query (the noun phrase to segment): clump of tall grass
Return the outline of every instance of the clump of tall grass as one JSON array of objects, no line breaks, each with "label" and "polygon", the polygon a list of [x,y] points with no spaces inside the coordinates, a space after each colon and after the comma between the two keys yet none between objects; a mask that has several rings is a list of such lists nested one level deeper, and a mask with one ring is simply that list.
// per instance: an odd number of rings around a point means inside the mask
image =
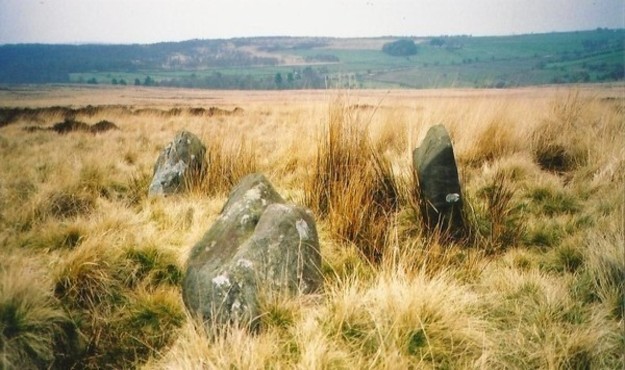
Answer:
[{"label": "clump of tall grass", "polygon": [[55,296],[72,308],[89,309],[101,308],[103,304],[109,304],[122,299],[121,287],[115,276],[115,259],[118,252],[114,249],[107,249],[105,245],[93,242],[83,244],[71,252],[59,266],[55,274]]},{"label": "clump of tall grass", "polygon": [[93,346],[90,356],[86,357],[81,365],[91,368],[99,368],[104,364],[113,368],[126,368],[135,367],[145,360],[156,351],[171,345],[177,334],[177,330],[185,320],[184,310],[178,293],[174,290],[166,288],[160,288],[150,292],[139,291],[129,295],[127,302],[124,306],[112,312],[110,317],[103,316],[98,318],[104,325],[97,328],[97,335],[92,342]]},{"label": "clump of tall grass", "polygon": [[125,203],[130,206],[135,206],[139,205],[147,198],[148,192],[149,187],[152,179],[152,175],[147,171],[138,171],[131,174],[128,178],[123,190],[123,194],[122,198]]},{"label": "clump of tall grass", "polygon": [[83,215],[87,215],[93,212],[96,208],[98,198],[112,198],[123,189],[108,176],[108,170],[96,164],[85,164],[80,169],[75,178],[64,179],[67,183],[47,193],[36,211],[40,219],[44,219],[49,216],[58,219],[68,219]]},{"label": "clump of tall grass", "polygon": [[263,333],[252,337],[244,328],[229,327],[220,335],[210,340],[211,335],[203,324],[198,322],[191,317],[187,317],[186,324],[180,329],[180,334],[172,347],[159,358],[150,360],[145,368],[152,369],[160,369],[164,368],[179,369],[260,369],[284,366],[289,367],[295,367],[295,365],[284,360],[284,353],[279,345],[281,341],[275,332]]},{"label": "clump of tall grass", "polygon": [[71,189],[53,191],[48,199],[47,210],[50,215],[57,218],[71,218],[79,215],[91,213],[95,207],[96,198],[89,194]]},{"label": "clump of tall grass", "polygon": [[488,271],[479,288],[489,292],[482,302],[489,322],[494,324],[494,331],[488,335],[496,342],[495,355],[488,367],[505,368],[614,368],[618,366],[623,344],[619,342],[617,325],[605,325],[607,312],[603,309],[580,304],[570,293],[571,275],[561,276],[546,275],[535,270],[523,271],[516,269],[501,268],[496,271]]},{"label": "clump of tall grass", "polygon": [[599,302],[606,307],[616,321],[625,319],[625,260],[623,256],[623,246],[625,241],[622,229],[620,232],[602,233],[592,232],[587,235],[583,243],[584,249],[583,257],[585,262],[581,273],[578,277],[577,294],[583,300],[589,302]]},{"label": "clump of tall grass", "polygon": [[238,182],[243,177],[248,174],[256,172],[259,167],[254,144],[241,137],[237,141],[222,134],[215,137],[211,137],[207,142],[207,150],[205,155],[206,163],[206,167],[203,171],[202,176],[188,178],[188,182],[187,187],[193,192],[210,196],[222,194],[227,194]]},{"label": "clump of tall grass", "polygon": [[330,105],[327,128],[323,131],[317,150],[316,161],[304,188],[306,205],[328,222],[335,235],[346,242],[355,244],[365,257],[372,261],[379,261],[383,252],[386,234],[394,213],[398,205],[399,191],[390,162],[372,144],[365,122],[354,121],[350,111],[340,98]]},{"label": "clump of tall grass", "polygon": [[36,229],[22,235],[19,242],[22,247],[28,247],[46,250],[72,249],[80,245],[83,241],[88,232],[81,223],[71,222],[63,222],[60,226],[57,220],[53,220],[43,223]]},{"label": "clump of tall grass", "polygon": [[447,281],[444,273],[433,279],[427,278],[424,274],[408,275],[399,270],[389,275],[382,274],[371,284],[364,286],[355,281],[341,287],[333,287],[331,298],[320,317],[320,324],[329,337],[333,338],[337,346],[351,355],[353,363],[380,368],[401,368],[476,367],[487,357],[491,344],[486,335],[487,323],[481,319],[476,309],[478,302],[477,297],[461,287]]},{"label": "clump of tall grass", "polygon": [[0,368],[7,369],[16,368],[62,368],[71,363],[73,355],[80,351],[80,341],[73,321],[52,293],[52,288],[50,282],[40,269],[32,265],[25,264],[23,259],[10,257],[0,261]]},{"label": "clump of tall grass", "polygon": [[470,220],[471,230],[471,239],[476,246],[488,254],[499,253],[516,246],[523,238],[525,233],[522,206],[515,197],[515,189],[507,174],[502,171],[498,171],[493,178],[491,183],[478,190],[476,197],[478,201],[467,205],[464,217]]},{"label": "clump of tall grass", "polygon": [[129,248],[124,252],[123,257],[125,263],[121,272],[122,278],[125,284],[130,287],[133,287],[140,283],[147,288],[163,285],[178,286],[182,280],[182,272],[177,263],[175,256],[155,246],[137,247],[134,246]]},{"label": "clump of tall grass", "polygon": [[533,155],[537,163],[544,169],[559,173],[564,173],[579,168],[587,163],[591,138],[587,133],[588,123],[584,121],[588,103],[580,96],[578,92],[574,92],[563,98],[558,99],[553,102],[548,116],[535,128],[531,138],[531,146]]},{"label": "clump of tall grass", "polygon": [[404,271],[412,273],[422,273],[429,277],[434,278],[442,274],[448,274],[459,281],[466,282],[471,282],[478,278],[482,272],[484,263],[484,256],[487,252],[480,246],[473,248],[467,248],[467,240],[456,242],[451,241],[448,236],[443,234],[440,230],[431,233],[403,234],[401,230],[393,231],[393,236],[388,244],[384,255],[382,267],[383,271]]},{"label": "clump of tall grass", "polygon": [[86,341],[86,349],[76,360],[77,365],[84,368],[98,368],[104,365],[115,367],[125,367],[139,363],[160,348],[170,344],[176,329],[182,324],[184,317],[180,298],[172,288],[180,282],[182,274],[174,256],[154,247],[131,247],[124,249],[114,246],[108,246],[97,240],[90,240],[70,252],[64,261],[60,262],[54,277],[55,286],[54,293],[58,299],[72,314]]}]

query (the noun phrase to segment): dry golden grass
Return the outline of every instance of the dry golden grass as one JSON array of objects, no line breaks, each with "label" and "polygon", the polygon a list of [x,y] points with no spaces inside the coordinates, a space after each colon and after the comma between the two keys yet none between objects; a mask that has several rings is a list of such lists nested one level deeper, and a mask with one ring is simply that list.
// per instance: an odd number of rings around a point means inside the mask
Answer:
[{"label": "dry golden grass", "polygon": [[[0,368],[42,367],[65,368],[137,367],[183,369],[212,368],[537,368],[621,368],[624,364],[625,275],[624,228],[625,137],[623,85],[567,88],[530,88],[514,90],[227,92],[170,89],[58,87],[0,90],[0,107],[109,106],[74,118],[90,124],[103,120],[113,121],[121,130],[94,134],[23,130],[28,126],[49,126],[64,119],[58,111],[27,117],[0,127],[0,251]],[[324,290],[320,295],[263,301],[262,331],[255,336],[236,328],[212,337],[185,312],[180,293],[181,276],[189,251],[216,218],[231,186],[250,171],[263,171],[287,200],[310,206],[317,218],[323,260]],[[454,243],[424,232],[415,202],[411,154],[432,124],[445,124],[454,143],[471,236],[465,241]],[[197,134],[207,146],[208,176],[187,194],[161,198],[146,197],[153,166],[160,151],[181,128]],[[214,107],[244,110],[236,115],[196,115],[189,109]]]},{"label": "dry golden grass", "polygon": [[390,162],[384,156],[380,147],[372,143],[366,124],[357,121],[357,117],[340,97],[330,105],[327,127],[323,128],[318,143],[316,160],[304,189],[306,205],[326,221],[336,236],[346,243],[354,243],[365,258],[372,262],[378,262],[382,256],[385,241],[393,214],[398,206],[399,191]]}]

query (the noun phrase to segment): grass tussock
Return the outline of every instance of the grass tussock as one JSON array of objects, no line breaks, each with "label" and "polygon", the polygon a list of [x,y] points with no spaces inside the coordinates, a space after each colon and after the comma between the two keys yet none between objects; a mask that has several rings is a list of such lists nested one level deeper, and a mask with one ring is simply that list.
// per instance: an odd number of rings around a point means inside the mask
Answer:
[{"label": "grass tussock", "polygon": [[207,168],[202,171],[202,175],[187,181],[191,182],[186,186],[193,192],[210,196],[227,194],[238,182],[243,177],[251,173],[257,172],[259,166],[257,158],[257,154],[254,148],[254,144],[243,137],[233,138],[225,136],[218,137],[211,137],[206,140],[207,145],[206,158]]},{"label": "grass tussock", "polygon": [[72,358],[81,346],[75,324],[59,302],[52,293],[52,288],[49,280],[38,266],[25,264],[23,259],[5,256],[0,264],[0,365],[4,368],[37,368],[62,367],[71,364]]},{"label": "grass tussock", "polygon": [[484,335],[485,325],[477,315],[467,315],[477,303],[473,295],[454,284],[448,284],[443,274],[433,280],[421,274],[414,276],[401,274],[393,276],[381,276],[372,285],[365,287],[354,284],[332,293],[333,300],[327,307],[321,323],[336,340],[337,344],[365,364],[383,368],[396,366],[432,368],[445,367],[468,367],[478,365],[490,346]]},{"label": "grass tussock", "polygon": [[535,272],[523,272],[508,269],[490,277],[483,284],[483,288],[498,293],[491,296],[493,300],[487,300],[483,303],[488,309],[489,321],[494,324],[495,336],[498,348],[496,352],[500,354],[492,366],[496,367],[547,368],[618,368],[619,358],[619,330],[616,326],[605,327],[598,323],[607,321],[606,310],[585,306],[576,301],[567,288],[572,280],[570,276],[562,279]]},{"label": "grass tussock", "polygon": [[391,164],[375,147],[371,141],[365,122],[356,121],[342,99],[337,99],[330,107],[327,127],[323,130],[317,151],[316,161],[304,189],[306,205],[326,220],[334,234],[343,241],[355,244],[365,257],[373,262],[379,262],[383,252],[386,236],[393,214],[398,205],[399,192]]},{"label": "grass tussock", "polygon": [[50,196],[47,207],[47,211],[52,217],[59,218],[70,218],[89,213],[95,208],[95,198],[89,194],[75,192],[70,189],[65,191],[53,192]]},{"label": "grass tussock", "polygon": [[[52,106],[35,111],[17,108],[0,131],[0,196],[0,368],[146,368],[150,369],[247,368],[460,368],[614,369],[623,367],[625,348],[622,329],[625,313],[623,239],[625,160],[622,111],[612,99],[602,99],[620,92],[606,86],[568,92],[530,89],[490,92],[350,92],[359,102],[355,106],[316,92],[290,100],[292,95],[280,94],[280,105],[256,95],[224,94],[230,108],[244,106],[245,114],[229,114],[174,105],[100,106],[82,110]],[[211,334],[187,314],[181,299],[183,267],[191,248],[216,219],[229,190],[243,176],[256,170],[270,175],[286,199],[309,206],[315,215],[323,260],[324,290],[316,296],[261,298],[260,332],[253,334],[235,328]],[[469,238],[453,242],[439,233],[424,233],[410,156],[433,123],[448,127],[457,156]],[[207,148],[206,178],[190,185],[193,191],[172,197],[147,198],[154,162],[164,143],[182,128],[199,134]],[[48,127],[65,119],[88,122],[112,121],[121,129],[100,135],[80,134],[58,135],[43,129],[25,133],[25,125]]]},{"label": "grass tussock", "polygon": [[584,121],[588,102],[581,98],[579,92],[571,92],[565,99],[560,98],[552,103],[551,109],[547,116],[534,130],[531,143],[534,157],[536,161],[543,169],[558,173],[565,173],[583,166],[587,163],[591,144],[591,136],[583,134],[583,127],[589,124]]},{"label": "grass tussock", "polygon": [[175,258],[165,251],[150,247],[107,250],[103,244],[85,243],[70,253],[69,257],[59,265],[54,278],[54,295],[71,312],[86,342],[84,350],[75,361],[77,366],[88,368],[97,368],[104,364],[116,367],[126,367],[146,358],[156,350],[170,344],[177,328],[181,326],[184,318],[181,300],[175,288],[180,282],[182,274]]},{"label": "grass tussock", "polygon": [[97,346],[98,350],[93,358],[93,366],[97,367],[99,362],[103,362],[116,367],[126,367],[133,366],[138,359],[145,359],[156,350],[171,345],[176,336],[178,329],[184,321],[185,317],[179,296],[175,290],[163,288],[147,293],[140,291],[132,295],[124,308],[116,311],[106,330],[102,330],[94,346]]},{"label": "grass tussock", "polygon": [[182,272],[174,255],[166,252],[155,246],[149,246],[141,248],[133,247],[127,249],[124,254],[124,258],[128,262],[123,271],[126,275],[123,279],[126,285],[133,287],[142,282],[147,287],[156,287],[162,285],[169,285],[176,286],[180,284],[182,280]]},{"label": "grass tussock", "polygon": [[578,278],[581,290],[576,293],[590,301],[600,302],[614,318],[621,321],[625,318],[625,261],[623,257],[623,246],[625,241],[622,231],[620,234],[614,233],[601,234],[591,233],[582,244],[586,247],[583,257],[584,262],[582,272]]},{"label": "grass tussock", "polygon": [[54,293],[56,297],[65,302],[72,307],[84,309],[94,309],[106,304],[114,303],[122,298],[121,293],[121,287],[115,278],[115,254],[111,251],[107,251],[105,245],[88,243],[82,245],[67,256],[56,272]]},{"label": "grass tussock", "polygon": [[472,243],[476,245],[487,254],[500,253],[517,245],[525,235],[525,227],[523,221],[523,212],[522,207],[515,198],[515,190],[506,172],[497,172],[490,183],[478,190],[475,202],[469,203],[464,217],[470,220],[472,235],[470,236]]}]

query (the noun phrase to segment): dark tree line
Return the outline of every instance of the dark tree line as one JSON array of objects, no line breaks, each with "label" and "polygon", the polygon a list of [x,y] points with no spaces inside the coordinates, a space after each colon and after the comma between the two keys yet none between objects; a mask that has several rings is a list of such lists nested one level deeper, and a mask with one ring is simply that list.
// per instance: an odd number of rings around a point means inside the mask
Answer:
[{"label": "dark tree line", "polygon": [[[146,69],[182,70],[210,67],[221,67],[263,65],[275,65],[279,62],[276,58],[259,57],[243,51],[230,49],[227,42],[222,40],[194,40],[176,43],[162,43],[147,45],[54,45],[32,44],[0,45],[0,83],[50,83],[69,82],[69,73],[78,73],[117,71],[131,73]],[[184,58],[174,57],[183,54]]]},{"label": "dark tree line", "polygon": [[196,88],[225,89],[263,90],[282,89],[315,89],[324,88],[326,76],[322,71],[309,67],[286,72],[278,72],[272,75],[232,74],[225,74],[218,72],[214,72],[207,76],[199,77],[194,73],[186,77],[180,77],[169,79],[162,79],[158,81],[157,86]]}]

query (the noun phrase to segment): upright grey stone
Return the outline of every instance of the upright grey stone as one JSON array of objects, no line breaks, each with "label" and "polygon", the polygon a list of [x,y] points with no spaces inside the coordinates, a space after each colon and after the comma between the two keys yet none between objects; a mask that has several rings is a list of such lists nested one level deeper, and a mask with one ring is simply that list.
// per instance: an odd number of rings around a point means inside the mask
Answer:
[{"label": "upright grey stone", "polygon": [[160,154],[154,167],[153,178],[149,188],[149,195],[165,195],[179,192],[185,189],[185,183],[194,180],[198,180],[205,168],[206,164],[204,157],[206,152],[206,148],[202,143],[197,136],[187,131],[180,131],[175,136],[172,142],[167,145]]},{"label": "upright grey stone", "polygon": [[465,232],[462,214],[462,208],[463,202],[455,157],[451,140],[444,126],[436,125],[429,129],[421,145],[413,151],[413,165],[417,174],[419,190],[421,199],[421,210],[426,226],[431,230],[439,229],[454,237],[461,237]]},{"label": "upright grey stone", "polygon": [[321,260],[315,222],[309,210],[292,205],[287,205],[265,177],[259,173],[246,176],[233,190],[220,215],[198,244],[194,246],[189,257],[183,287],[183,299],[188,309],[203,320],[208,327],[217,328],[231,324],[249,326],[254,330],[258,328],[260,312],[258,296],[260,292],[269,298],[273,296],[312,293],[320,288],[322,281],[320,270]]}]

